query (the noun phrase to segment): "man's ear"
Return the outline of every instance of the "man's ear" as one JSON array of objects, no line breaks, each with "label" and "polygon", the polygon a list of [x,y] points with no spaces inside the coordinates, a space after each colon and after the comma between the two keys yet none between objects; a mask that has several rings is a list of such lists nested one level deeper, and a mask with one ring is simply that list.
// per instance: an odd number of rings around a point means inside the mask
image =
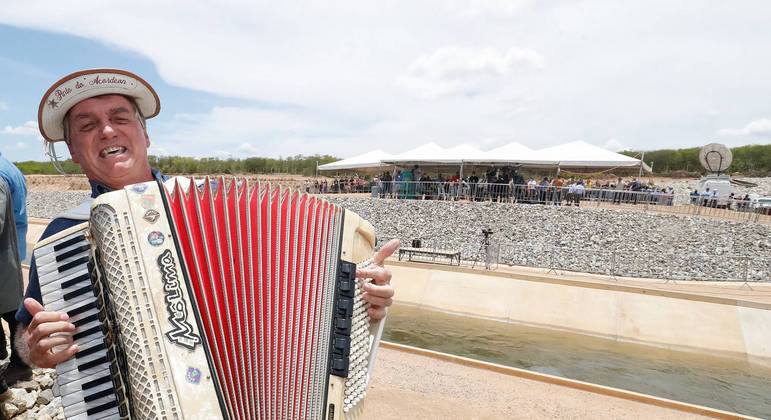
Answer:
[{"label": "man's ear", "polygon": [[68,141],[70,142],[65,142],[67,145],[73,163],[78,164],[80,163],[79,159],[77,158],[77,154],[75,153],[73,153],[72,140]]}]

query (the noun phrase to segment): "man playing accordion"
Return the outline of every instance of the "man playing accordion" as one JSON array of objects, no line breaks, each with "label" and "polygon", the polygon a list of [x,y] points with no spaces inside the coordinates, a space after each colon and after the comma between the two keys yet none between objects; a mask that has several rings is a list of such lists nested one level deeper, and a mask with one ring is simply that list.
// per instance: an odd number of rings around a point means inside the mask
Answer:
[{"label": "man playing accordion", "polygon": [[[134,74],[120,70],[98,69],[77,72],[67,76],[54,84],[45,95],[39,107],[39,127],[55,164],[54,142],[65,141],[74,162],[81,166],[92,188],[92,198],[137,183],[156,180],[166,180],[166,176],[151,168],[147,156],[147,149],[150,143],[145,120],[159,114],[160,106],[158,96],[149,84]],[[28,286],[23,303],[16,314],[22,339],[17,341],[17,346],[23,347],[20,353],[27,356],[26,361],[39,367],[51,368],[73,357],[79,350],[70,333],[76,329],[64,312],[46,311],[42,304],[40,285],[34,257],[31,266]],[[357,271],[357,277],[373,278],[372,283],[365,285],[363,299],[371,304],[368,314],[374,319],[382,319],[392,302],[394,291],[390,283],[391,274],[383,265],[384,259],[391,255],[399,245],[395,239],[386,245],[375,255],[373,268]],[[81,223],[87,218],[89,203],[85,203],[53,220],[42,235],[41,240]]]}]

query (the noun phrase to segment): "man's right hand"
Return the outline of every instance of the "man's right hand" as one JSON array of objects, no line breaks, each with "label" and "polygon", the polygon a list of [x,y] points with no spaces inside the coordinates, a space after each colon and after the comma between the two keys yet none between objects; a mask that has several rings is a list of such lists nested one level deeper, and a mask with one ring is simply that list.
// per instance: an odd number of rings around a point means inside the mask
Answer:
[{"label": "man's right hand", "polygon": [[[44,307],[34,299],[28,297],[24,302],[25,307],[33,317],[32,321],[27,328],[24,338],[30,350],[30,360],[34,365],[44,368],[53,368],[58,364],[71,358],[78,350],[78,346],[73,344],[72,333],[76,326],[68,321],[69,317],[66,313],[58,312],[46,312]],[[54,347],[66,345],[65,349],[54,350]],[[62,334],[52,335],[56,333],[64,333]]]}]

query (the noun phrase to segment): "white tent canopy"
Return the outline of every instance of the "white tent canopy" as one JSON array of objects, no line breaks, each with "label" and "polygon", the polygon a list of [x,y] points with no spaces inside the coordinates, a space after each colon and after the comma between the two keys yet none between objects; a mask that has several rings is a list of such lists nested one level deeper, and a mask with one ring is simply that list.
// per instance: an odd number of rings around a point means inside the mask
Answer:
[{"label": "white tent canopy", "polygon": [[339,170],[365,168],[375,168],[388,165],[383,164],[382,161],[389,159],[393,156],[379,149],[359,155],[353,157],[330,163],[319,166],[318,170]]},{"label": "white tent canopy", "polygon": [[[619,167],[640,167],[641,161],[638,159],[614,152],[582,141],[575,141],[569,143],[537,150],[535,156],[542,160],[554,160],[562,167],[592,167],[596,168]],[[643,169],[650,172],[651,168],[643,163]]]},{"label": "white tent canopy", "polygon": [[386,166],[395,166],[406,167],[413,164],[429,166],[462,165],[470,166],[489,165],[520,165],[524,167],[543,168],[613,168],[618,167],[643,169],[650,172],[650,168],[638,159],[610,151],[582,141],[573,142],[534,151],[519,143],[514,142],[488,151],[482,151],[472,144],[463,144],[450,148],[444,148],[432,142],[424,144],[408,151],[394,155],[378,150],[320,166],[318,170],[340,170],[365,168],[376,169]]},{"label": "white tent canopy", "polygon": [[505,163],[510,164],[526,164],[550,166],[555,166],[557,162],[549,160],[545,161],[539,157],[535,151],[517,142],[513,142],[483,153],[480,157],[472,156],[463,161],[471,164],[482,164],[486,163],[495,164]]},{"label": "white tent canopy", "polygon": [[467,144],[464,143],[449,149],[447,151],[448,156],[459,161],[466,162],[471,160],[480,159],[484,159],[488,158],[488,152],[485,152],[473,145]]},{"label": "white tent canopy", "polygon": [[492,149],[487,153],[492,153],[496,154],[507,155],[528,154],[533,152],[533,150],[522,144],[517,142],[512,142],[505,145]]},{"label": "white tent canopy", "polygon": [[437,163],[461,163],[462,159],[457,156],[450,155],[447,150],[432,142],[430,142],[394,156],[392,158],[383,160],[382,163],[397,164],[422,163],[426,162]]}]

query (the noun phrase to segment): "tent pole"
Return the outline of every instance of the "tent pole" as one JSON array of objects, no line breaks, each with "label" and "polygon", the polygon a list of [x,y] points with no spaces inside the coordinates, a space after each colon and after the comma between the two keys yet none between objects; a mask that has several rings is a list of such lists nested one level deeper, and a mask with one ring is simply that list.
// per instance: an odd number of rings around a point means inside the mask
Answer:
[{"label": "tent pole", "polygon": [[459,174],[459,177],[462,181],[463,177],[463,172],[464,166],[463,162],[461,162]]},{"label": "tent pole", "polygon": [[644,162],[644,157],[645,151],[642,151],[641,161],[639,170],[638,179],[640,179],[642,175],[643,166]]},{"label": "tent pole", "polygon": [[556,167],[556,173],[555,178],[559,178],[560,170],[560,168],[559,163]]}]

